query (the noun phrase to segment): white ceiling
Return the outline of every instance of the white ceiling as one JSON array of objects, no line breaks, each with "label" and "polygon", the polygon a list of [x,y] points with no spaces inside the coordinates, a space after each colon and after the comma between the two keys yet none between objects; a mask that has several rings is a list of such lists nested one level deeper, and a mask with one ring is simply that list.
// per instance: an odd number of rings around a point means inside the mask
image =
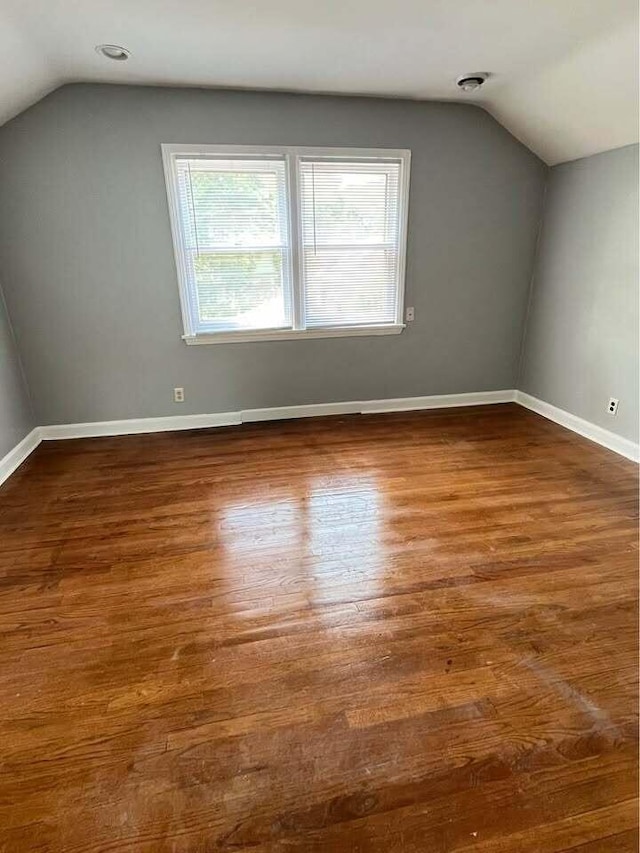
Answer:
[{"label": "white ceiling", "polygon": [[[479,103],[550,165],[638,141],[638,12],[636,0],[394,0],[185,0],[3,0],[0,16],[0,124],[64,82],[78,81],[257,88],[380,95],[443,100],[464,100]],[[462,72],[487,71],[492,75],[481,92],[469,96],[457,91],[453,82]],[[101,43],[121,44],[133,53],[127,62],[113,62],[95,54],[94,46]]]}]

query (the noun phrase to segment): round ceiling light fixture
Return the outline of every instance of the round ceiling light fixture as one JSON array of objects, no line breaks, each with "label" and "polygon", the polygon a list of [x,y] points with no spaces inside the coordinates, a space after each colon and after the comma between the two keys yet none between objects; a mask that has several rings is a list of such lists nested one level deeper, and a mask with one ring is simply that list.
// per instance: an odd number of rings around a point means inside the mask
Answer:
[{"label": "round ceiling light fixture", "polygon": [[130,51],[122,46],[110,44],[97,45],[95,49],[97,53],[109,59],[116,61],[126,61],[130,55]]},{"label": "round ceiling light fixture", "polygon": [[476,91],[482,86],[489,76],[488,72],[475,72],[462,75],[456,80],[457,86],[463,91],[468,93]]}]

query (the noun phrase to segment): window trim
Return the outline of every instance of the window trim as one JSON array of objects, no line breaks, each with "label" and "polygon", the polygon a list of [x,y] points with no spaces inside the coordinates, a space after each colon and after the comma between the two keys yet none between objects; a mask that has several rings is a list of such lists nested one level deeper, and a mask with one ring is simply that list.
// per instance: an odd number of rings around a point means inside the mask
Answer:
[{"label": "window trim", "polygon": [[[189,345],[259,341],[292,340],[358,336],[375,336],[401,333],[405,327],[404,309],[411,150],[406,149],[310,147],[236,145],[208,145],[163,143],[161,147],[184,333],[181,338]],[[192,314],[186,256],[181,233],[176,160],[182,157],[221,158],[226,155],[260,158],[284,158],[287,190],[293,306],[292,319],[293,328],[198,332]],[[400,163],[398,218],[398,283],[396,297],[395,322],[388,324],[298,328],[304,321],[304,280],[300,247],[301,221],[299,177],[301,159],[315,157],[340,160],[371,160],[377,162],[388,160]]]}]

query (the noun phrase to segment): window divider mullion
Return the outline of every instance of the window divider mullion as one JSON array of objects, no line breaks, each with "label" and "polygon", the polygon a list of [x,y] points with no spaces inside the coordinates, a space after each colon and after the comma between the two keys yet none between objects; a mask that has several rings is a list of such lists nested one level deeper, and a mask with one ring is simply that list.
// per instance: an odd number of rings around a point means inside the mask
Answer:
[{"label": "window divider mullion", "polygon": [[287,153],[287,158],[289,197],[289,218],[291,277],[291,284],[293,311],[293,329],[302,330],[306,329],[304,293],[304,277],[302,251],[302,234],[301,207],[299,185],[299,157],[294,153]]}]

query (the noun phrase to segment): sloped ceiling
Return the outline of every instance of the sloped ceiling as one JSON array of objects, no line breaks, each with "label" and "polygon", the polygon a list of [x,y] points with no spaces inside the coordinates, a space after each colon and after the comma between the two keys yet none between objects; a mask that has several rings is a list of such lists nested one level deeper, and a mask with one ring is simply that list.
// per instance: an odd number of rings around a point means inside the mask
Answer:
[{"label": "sloped ceiling", "polygon": [[[636,0],[397,0],[392,4],[378,0],[253,0],[5,0],[0,11],[0,122],[4,122],[60,85],[75,81],[257,88],[377,95],[434,100],[468,100],[482,105],[549,165],[638,141],[638,10]],[[487,71],[492,75],[481,91],[470,96],[457,90],[454,81],[462,72]],[[122,44],[132,52],[127,62],[112,62],[95,53],[96,44]]]}]

